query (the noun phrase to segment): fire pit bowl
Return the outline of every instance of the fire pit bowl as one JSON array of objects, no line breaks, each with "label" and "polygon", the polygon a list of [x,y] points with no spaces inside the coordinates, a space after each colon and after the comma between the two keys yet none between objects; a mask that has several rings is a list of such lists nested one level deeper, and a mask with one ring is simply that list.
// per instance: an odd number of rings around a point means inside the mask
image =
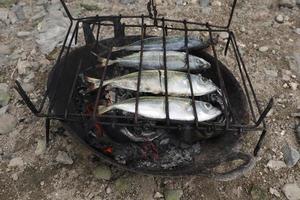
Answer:
[{"label": "fire pit bowl", "polygon": [[[135,172],[154,175],[171,176],[198,175],[204,175],[214,177],[220,179],[230,179],[239,175],[243,174],[245,170],[250,170],[254,163],[252,156],[237,151],[236,149],[243,134],[238,132],[224,131],[217,137],[210,139],[201,141],[201,153],[194,158],[194,164],[191,166],[169,169],[155,169],[139,167],[132,165],[124,165],[119,163],[95,147],[89,137],[87,137],[87,122],[84,118],[80,124],[74,117],[74,122],[62,122],[65,128],[76,138],[92,151],[100,158],[107,163],[123,169]],[[55,115],[60,116],[65,114],[64,112],[69,100],[67,94],[74,85],[73,81],[76,74],[76,70],[80,64],[82,73],[88,68],[97,64],[97,58],[90,53],[93,49],[89,46],[85,46],[76,49],[69,53],[68,57],[61,59],[61,62],[57,63],[50,74],[48,81],[50,101],[55,92],[57,97],[54,106]],[[249,120],[249,112],[245,95],[239,83],[225,65],[220,62],[218,62],[224,76],[224,80],[226,84],[230,103],[234,106],[232,111],[241,124],[247,124]],[[212,56],[204,51],[194,50],[189,53],[201,57],[212,64],[211,68],[203,73],[204,76],[211,79],[218,84],[217,75],[217,70]],[[233,161],[234,160],[240,160],[244,161],[241,165],[232,170],[222,173],[213,172],[213,169],[222,164]],[[115,135],[119,133],[120,128],[108,126],[103,126],[105,132],[113,133]],[[76,112],[78,109],[76,99],[73,97],[69,106],[69,112]],[[124,38],[127,44],[139,40],[140,36],[132,36]],[[102,40],[100,46],[116,42],[114,38]],[[51,89],[51,82],[58,82],[59,86],[56,91]],[[116,52],[112,57],[118,56],[121,52]],[[59,72],[65,78],[59,79]],[[101,51],[105,55],[105,49]],[[97,70],[100,72],[99,76],[101,77],[101,70]]]}]

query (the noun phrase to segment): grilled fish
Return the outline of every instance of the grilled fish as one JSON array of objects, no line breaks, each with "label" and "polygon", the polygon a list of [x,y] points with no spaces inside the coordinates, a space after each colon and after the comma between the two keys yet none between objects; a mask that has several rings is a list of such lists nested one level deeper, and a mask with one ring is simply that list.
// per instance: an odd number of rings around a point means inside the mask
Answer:
[{"label": "grilled fish", "polygon": [[[141,71],[141,79],[139,91],[142,92],[156,94],[165,94],[165,75],[164,70],[147,70],[145,71]],[[191,90],[189,81],[187,73],[174,71],[167,71],[168,83],[168,94],[171,96],[191,96]],[[191,80],[193,88],[193,92],[195,96],[200,96],[215,92],[218,88],[211,80],[206,78],[201,75],[197,75],[191,74]],[[125,89],[135,91],[137,91],[138,77],[138,71],[130,74],[104,81],[103,86],[108,85],[112,87]],[[86,77],[86,81],[93,84],[89,90],[94,90],[100,86],[100,80],[88,77]]]},{"label": "grilled fish", "polygon": [[[140,97],[139,102],[138,110],[138,114],[144,117],[154,119],[166,119],[165,102],[165,97]],[[194,112],[191,99],[174,97],[169,97],[169,117],[171,120],[186,121],[191,121],[195,120]],[[196,111],[199,123],[200,122],[206,121],[214,119],[221,114],[220,110],[214,107],[209,103],[201,101],[195,101]],[[100,115],[115,109],[122,110],[131,113],[135,113],[136,99],[132,98],[133,99],[128,99],[122,102],[117,103],[107,107],[105,106],[98,106],[98,114]]]},{"label": "grilled fish", "polygon": [[[170,51],[166,51],[166,68],[169,70],[183,71],[187,71],[186,53],[182,52]],[[160,51],[147,51],[143,53],[142,65],[142,69],[164,69],[164,52]],[[135,53],[128,56],[122,57],[115,60],[109,60],[108,65],[117,64],[122,67],[133,68],[139,69],[140,63],[140,53]],[[189,54],[189,67],[191,71],[198,70],[202,70],[210,68],[210,63],[201,58]],[[99,58],[99,60],[103,65],[108,61],[103,58]]]},{"label": "grilled fish", "polygon": [[[183,36],[168,36],[165,38],[166,46],[166,50],[169,51],[178,51],[185,50],[185,37]],[[143,40],[143,50],[146,51],[163,51],[163,37],[151,37]],[[203,49],[209,47],[209,42],[202,41],[204,40],[202,39],[198,39],[194,37],[188,36],[188,49],[194,49],[198,48],[199,49]],[[140,51],[141,49],[141,44],[142,40],[140,40],[129,45],[122,47],[117,47],[112,50],[115,51],[120,50],[131,51]]]}]

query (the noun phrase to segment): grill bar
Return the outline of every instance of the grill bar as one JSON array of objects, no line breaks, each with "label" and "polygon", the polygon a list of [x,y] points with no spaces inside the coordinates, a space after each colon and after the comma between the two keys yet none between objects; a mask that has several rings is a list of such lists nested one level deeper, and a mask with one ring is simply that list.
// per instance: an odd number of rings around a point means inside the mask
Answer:
[{"label": "grill bar", "polygon": [[198,118],[196,106],[195,102],[195,98],[194,93],[193,86],[191,78],[191,73],[190,69],[189,56],[188,41],[188,37],[187,24],[185,20],[183,23],[184,24],[185,32],[185,41],[186,57],[187,74],[188,78],[191,92],[192,102],[192,104],[194,116],[194,119],[196,127],[198,127]]},{"label": "grill bar", "polygon": [[167,65],[166,48],[166,31],[164,17],[162,20],[162,24],[163,30],[162,28],[163,38],[163,58],[164,72],[164,76],[165,94],[165,104],[166,122],[168,126],[170,123],[169,103],[168,83],[168,78]]},{"label": "grill bar", "polygon": [[140,96],[139,96],[141,80],[142,68],[143,60],[144,44],[144,38],[146,30],[146,27],[144,23],[144,18],[142,15],[141,32],[141,44],[140,59],[138,75],[137,89],[136,96],[135,114],[135,117],[134,122],[137,123],[138,121],[139,102]]}]

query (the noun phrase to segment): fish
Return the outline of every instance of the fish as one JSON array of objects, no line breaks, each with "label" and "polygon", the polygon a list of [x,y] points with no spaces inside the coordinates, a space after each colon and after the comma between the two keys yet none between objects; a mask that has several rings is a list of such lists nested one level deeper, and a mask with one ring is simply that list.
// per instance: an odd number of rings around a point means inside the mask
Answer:
[{"label": "fish", "polygon": [[[152,119],[166,119],[165,101],[165,97],[144,96],[139,98],[138,113],[141,116]],[[169,97],[168,101],[169,103],[169,116],[170,120],[185,121],[191,121],[195,120],[194,112],[191,99],[187,98],[173,97]],[[223,113],[217,108],[211,105],[210,103],[202,101],[195,101],[196,110],[198,122],[202,122],[215,119],[217,117]],[[136,105],[136,98],[132,98],[107,106],[98,106],[98,114],[101,115],[110,111],[116,109],[131,113],[135,113]]]},{"label": "fish", "polygon": [[162,135],[163,134],[162,131],[157,131],[143,132],[139,135],[138,135],[134,133],[129,131],[128,128],[124,127],[125,128],[120,129],[120,132],[129,139],[134,142],[150,142],[156,139]]},{"label": "fish", "polygon": [[[164,52],[160,51],[147,51],[143,52],[143,56],[141,68],[146,70],[157,69],[164,69]],[[166,68],[169,70],[184,71],[188,70],[186,58],[186,53],[182,52],[172,51],[166,51]],[[103,67],[107,62],[109,66],[110,65],[116,64],[121,67],[132,68],[139,69],[140,65],[140,52],[134,53],[130,55],[112,60],[107,61],[107,59],[103,58],[98,58]],[[210,63],[203,59],[189,54],[189,69],[192,71],[202,71],[210,68]]]},{"label": "fish", "polygon": [[[139,92],[149,93],[156,94],[165,94],[165,70],[146,70],[141,72],[141,79],[140,83]],[[168,94],[171,96],[191,96],[191,89],[190,84],[187,73],[175,71],[167,71],[168,83]],[[107,80],[103,82],[102,86],[110,86],[114,88],[120,88],[128,90],[137,91],[138,80],[139,72],[134,72],[126,75]],[[204,77],[200,74],[190,74],[192,83],[194,96],[202,96],[213,92],[219,89],[211,80]],[[100,79],[86,77],[85,80],[91,84],[89,91],[99,88],[101,81]]]},{"label": "fish", "polygon": [[[183,36],[165,36],[166,51],[181,51],[186,49],[185,44],[185,37]],[[143,50],[146,51],[163,51],[163,37],[148,37],[150,38],[143,39]],[[188,49],[204,49],[209,47],[210,46],[210,42],[209,41],[205,41],[202,39],[197,39],[196,37],[188,36],[188,46],[187,44]],[[133,43],[126,46],[113,48],[113,51],[125,50],[126,51],[141,51],[141,44],[142,40]]]}]

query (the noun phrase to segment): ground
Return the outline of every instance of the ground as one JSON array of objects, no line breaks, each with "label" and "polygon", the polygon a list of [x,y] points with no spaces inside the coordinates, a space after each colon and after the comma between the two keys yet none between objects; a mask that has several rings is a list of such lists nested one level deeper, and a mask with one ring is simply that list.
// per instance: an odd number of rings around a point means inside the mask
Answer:
[{"label": "ground", "polygon": [[[242,177],[232,181],[224,182],[219,182],[203,177],[166,178],[140,175],[121,171],[113,167],[103,167],[100,160],[96,159],[86,148],[75,141],[68,134],[59,132],[60,123],[56,122],[53,126],[50,147],[45,150],[43,143],[45,133],[44,124],[45,120],[34,116],[24,104],[19,96],[13,88],[13,80],[20,80],[34,101],[38,101],[44,88],[46,74],[54,64],[55,51],[43,50],[36,40],[41,34],[43,20],[52,14],[46,12],[50,5],[60,8],[60,4],[55,1],[33,1],[29,0],[19,1],[4,0],[0,5],[0,82],[8,86],[9,102],[5,102],[1,96],[1,92],[5,90],[0,88],[0,122],[7,131],[0,133],[0,199],[144,199],[153,199],[157,192],[167,195],[167,191],[179,189],[174,196],[184,199],[284,199],[300,199],[300,196],[289,197],[283,188],[290,183],[300,183],[300,161],[293,167],[284,166],[277,170],[266,165],[270,160],[283,161],[283,152],[282,147],[287,144],[299,151],[300,146],[295,136],[295,126],[299,122],[292,114],[300,111],[300,41],[300,7],[293,1],[283,4],[270,0],[265,1],[255,0],[249,1],[239,0],[233,19],[231,28],[235,33],[245,62],[261,105],[265,106],[270,98],[274,96],[275,102],[274,106],[266,120],[268,128],[266,139],[257,158],[257,163],[253,170]],[[177,5],[172,1],[159,1],[158,12],[168,18],[187,19],[194,21],[207,21],[225,23],[229,8],[225,1],[212,1],[208,7],[200,8],[198,1],[178,1]],[[145,1],[122,1],[112,0],[86,1],[68,0],[68,5],[71,9],[72,14],[85,16],[111,14],[146,13]],[[248,135],[244,141],[247,151],[251,152],[259,135],[255,132]],[[112,177],[102,179],[94,172],[97,167],[112,173]],[[223,58],[225,63],[232,66],[231,71],[238,72],[233,60],[229,54],[228,58]],[[58,159],[59,152],[63,154],[62,159]],[[49,21],[49,29],[55,30]],[[66,34],[63,29],[62,35]]]}]

